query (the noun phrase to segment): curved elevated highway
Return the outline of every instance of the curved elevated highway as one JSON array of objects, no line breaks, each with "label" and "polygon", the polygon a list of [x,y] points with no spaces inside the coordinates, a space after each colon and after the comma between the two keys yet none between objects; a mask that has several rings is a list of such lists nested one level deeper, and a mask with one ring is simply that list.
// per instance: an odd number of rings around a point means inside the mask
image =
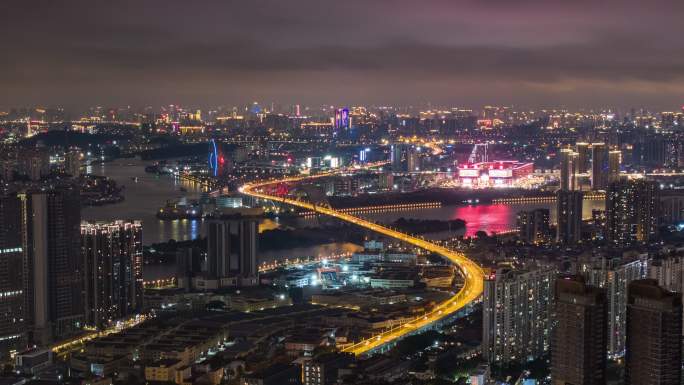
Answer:
[{"label": "curved elevated highway", "polygon": [[358,217],[325,207],[317,206],[313,204],[268,194],[265,188],[282,183],[292,183],[309,179],[332,175],[335,173],[324,173],[313,176],[295,177],[247,184],[241,187],[240,191],[248,196],[275,201],[309,210],[336,218],[390,237],[438,254],[454,263],[460,270],[464,278],[464,286],[457,294],[436,306],[429,312],[413,319],[409,322],[368,339],[347,347],[343,351],[361,355],[371,351],[400,338],[458,311],[470,303],[479,298],[483,291],[483,284],[484,272],[478,264],[467,258],[465,254],[445,248],[436,244],[389,228]]}]

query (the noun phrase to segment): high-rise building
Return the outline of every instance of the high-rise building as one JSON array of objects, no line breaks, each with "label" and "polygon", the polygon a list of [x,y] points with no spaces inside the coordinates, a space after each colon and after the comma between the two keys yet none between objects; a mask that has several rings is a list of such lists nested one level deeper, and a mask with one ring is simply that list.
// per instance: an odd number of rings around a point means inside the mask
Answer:
[{"label": "high-rise building", "polygon": [[618,150],[611,150],[608,155],[608,163],[609,167],[608,174],[608,182],[612,183],[620,180],[620,167],[622,156],[622,152]]},{"label": "high-rise building", "polygon": [[421,159],[418,152],[413,148],[409,148],[406,161],[407,165],[406,166],[407,171],[412,172],[420,171],[421,169],[421,162],[420,164]]},{"label": "high-rise building", "polygon": [[393,190],[394,186],[394,177],[393,173],[389,172],[383,172],[378,175],[378,188],[382,190]]},{"label": "high-rise building", "polygon": [[660,197],[659,218],[662,224],[670,225],[671,224],[675,224],[684,221],[684,191],[672,189],[665,189],[660,191]]},{"label": "high-rise building", "polygon": [[655,181],[639,180],[624,180],[616,182],[610,184],[606,197],[606,237],[609,242],[618,245],[625,245],[637,243],[646,243],[657,239],[658,235],[657,231],[659,206],[659,186]]},{"label": "high-rise building", "polygon": [[483,307],[483,338],[482,347],[484,358],[490,363],[504,366],[525,362],[530,359],[540,357],[548,352],[550,328],[549,320],[552,289],[556,275],[554,270],[549,267],[531,271],[519,271],[500,269],[485,276]]},{"label": "high-rise building", "polygon": [[577,172],[583,174],[588,172],[590,168],[589,145],[589,143],[583,142],[577,142],[575,150],[578,155],[578,165]]},{"label": "high-rise building", "polygon": [[592,168],[591,185],[593,190],[605,190],[608,184],[608,150],[605,143],[592,143]]},{"label": "high-rise building", "polygon": [[80,199],[78,186],[70,186],[35,192],[28,192],[20,194],[22,201],[22,226],[25,269],[26,318],[30,326],[30,341],[41,344],[71,336],[79,332],[82,328],[84,319],[83,288],[83,262],[80,251]]},{"label": "high-rise building", "polygon": [[550,237],[550,228],[549,221],[550,215],[548,209],[534,209],[536,210],[524,211],[519,212],[517,216],[517,225],[519,232],[520,239],[528,243],[538,243],[548,241]]},{"label": "high-rise building", "polygon": [[69,151],[64,154],[64,171],[65,173],[74,177],[77,177],[81,175],[81,153],[78,151]]},{"label": "high-rise building", "polygon": [[351,126],[351,120],[349,110],[348,108],[341,108],[335,110],[334,123],[335,130],[336,132],[349,130]]},{"label": "high-rise building", "polygon": [[577,175],[579,164],[579,154],[569,149],[562,149],[560,153],[560,189],[563,191],[579,190]]},{"label": "high-rise building", "polygon": [[404,143],[395,143],[391,145],[390,152],[390,161],[391,167],[393,172],[398,172],[402,171],[402,164],[404,160]]},{"label": "high-rise building", "polygon": [[634,144],[633,159],[635,164],[656,167],[661,167],[665,166],[667,155],[667,147],[665,137],[662,135],[645,134],[637,138],[637,142]]},{"label": "high-rise building", "polygon": [[137,313],[142,309],[143,292],[142,261],[142,227],[140,222],[122,221],[115,221],[111,223],[81,223],[81,247],[84,264],[85,323],[89,326],[105,328],[115,321]]},{"label": "high-rise building", "polygon": [[414,147],[410,144],[398,142],[391,145],[390,160],[393,172],[397,173],[404,172],[416,171],[415,168],[419,167],[419,159]]},{"label": "high-rise building", "polygon": [[26,176],[33,181],[37,181],[49,174],[50,170],[49,154],[46,149],[35,149],[22,154],[18,159],[19,173]]},{"label": "high-rise building", "polygon": [[655,280],[646,279],[633,282],[629,285],[627,319],[627,346],[625,372],[625,385],[681,385],[682,348],[681,344],[682,318],[682,294],[671,292],[659,286]]},{"label": "high-rise building", "polygon": [[579,191],[565,191],[561,190],[557,192],[557,229],[556,240],[561,243],[568,244],[572,244],[581,241],[582,233],[582,215],[583,193]]},{"label": "high-rise building", "polygon": [[648,265],[648,269],[647,278],[654,279],[658,282],[658,285],[670,291],[684,293],[684,258],[678,256],[674,256],[669,258],[653,259]]},{"label": "high-rise building", "polygon": [[11,351],[19,351],[26,346],[26,340],[27,336],[24,309],[24,264],[21,225],[21,202],[17,196],[13,194],[0,195],[0,323],[0,359],[8,359]]},{"label": "high-rise building", "polygon": [[196,274],[200,274],[202,271],[202,262],[204,259],[201,249],[195,246],[196,247],[188,247],[178,248],[176,251],[176,273],[177,285],[179,288],[190,289],[192,286],[192,279]]},{"label": "high-rise building", "polygon": [[605,290],[592,286],[587,285],[581,276],[557,278],[555,286],[555,316],[554,329],[551,347],[551,371],[552,385],[605,385],[605,374],[607,358],[607,333],[608,303]]},{"label": "high-rise building", "polygon": [[647,278],[654,279],[658,282],[658,285],[672,292],[684,293],[684,258],[680,256],[673,256],[664,258],[656,259],[651,260],[648,265],[648,269]]},{"label": "high-rise building", "polygon": [[207,257],[205,265],[205,271],[208,278],[220,280],[219,286],[235,286],[256,284],[258,273],[257,259],[258,225],[258,217],[250,214],[245,210],[231,215],[216,216],[208,221],[207,238]]},{"label": "high-rise building", "polygon": [[620,257],[599,257],[580,264],[578,273],[585,277],[588,284],[605,289],[609,305],[608,328],[608,352],[610,356],[619,357],[624,355],[625,347],[626,329],[627,293],[628,286],[631,282],[644,278],[648,267],[646,261],[639,259],[624,259]]}]

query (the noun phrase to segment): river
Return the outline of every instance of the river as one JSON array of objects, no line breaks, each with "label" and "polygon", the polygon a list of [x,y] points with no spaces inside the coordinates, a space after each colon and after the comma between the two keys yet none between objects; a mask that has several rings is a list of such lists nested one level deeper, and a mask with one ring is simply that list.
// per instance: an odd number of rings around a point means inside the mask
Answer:
[{"label": "river", "polygon": [[[156,218],[156,211],[168,200],[177,200],[184,196],[190,199],[197,199],[202,190],[198,185],[168,176],[160,176],[144,172],[144,166],[151,163],[135,159],[122,159],[93,166],[88,171],[94,174],[106,176],[125,186],[125,198],[123,202],[111,205],[83,208],[82,213],[83,220],[98,221],[105,221],[117,219],[134,219],[141,220],[143,224],[143,240],[146,245],[166,241],[170,239],[181,240],[194,239],[203,235],[203,222],[199,220],[183,220],[163,221]],[[516,215],[519,211],[537,208],[549,208],[552,223],[556,222],[556,209],[554,204],[484,204],[470,206],[450,205],[437,208],[395,211],[380,213],[360,214],[366,218],[385,223],[394,221],[401,217],[423,219],[462,219],[466,221],[465,235],[470,236],[481,230],[488,233],[505,231],[514,229],[516,225]],[[321,255],[325,253],[332,253],[354,251],[351,244],[335,243],[322,246],[264,252],[262,256],[264,260],[288,256]],[[592,209],[603,209],[603,201],[585,201],[583,212],[585,218],[591,217]],[[287,223],[302,226],[317,226],[316,218],[300,218]],[[278,220],[264,219],[260,226],[261,230],[276,228],[282,224]]]},{"label": "river", "polygon": [[[464,229],[455,235],[473,236],[479,231],[484,231],[490,234],[515,230],[517,223],[517,213],[524,210],[531,210],[539,208],[549,209],[551,223],[555,223],[557,219],[557,209],[554,203],[536,203],[534,204],[494,204],[462,205],[448,205],[436,208],[406,209],[393,211],[361,213],[357,215],[366,219],[383,223],[390,223],[402,218],[407,218],[431,220],[447,220],[462,219],[467,223]],[[593,209],[604,209],[604,202],[585,200],[583,206],[583,219],[591,219]],[[298,219],[297,224],[307,226],[315,226],[317,220],[313,217]]]},{"label": "river", "polygon": [[[130,219],[141,220],[143,224],[143,238],[145,244],[155,243],[171,239],[180,240],[193,239],[200,236],[202,228],[201,221],[190,220],[164,221],[157,219],[156,214],[159,208],[163,206],[167,200],[177,200],[185,195],[189,199],[197,199],[201,191],[200,187],[191,183],[179,180],[170,176],[161,176],[145,172],[144,167],[149,163],[134,159],[120,159],[111,162],[94,165],[88,168],[88,172],[97,175],[106,176],[114,180],[121,186],[125,186],[125,200],[120,203],[102,206],[83,208],[82,213],[82,219],[90,221],[108,221],[118,219]],[[181,191],[181,186],[188,191]]]},{"label": "river", "polygon": [[[120,185],[125,186],[125,201],[115,204],[83,208],[81,215],[83,220],[92,221],[110,221],[118,219],[130,219],[143,221],[143,243],[146,245],[173,240],[188,240],[203,236],[203,220],[175,220],[169,221],[159,220],[156,216],[157,211],[168,200],[175,201],[183,197],[190,199],[197,199],[201,192],[201,187],[194,183],[178,179],[168,175],[158,175],[144,172],[144,167],[152,163],[134,159],[119,159],[111,162],[90,166],[87,171],[95,175],[106,176],[116,181]],[[317,256],[353,252],[361,249],[357,244],[339,242],[310,247],[262,251],[259,256],[261,261],[265,261],[287,257]],[[260,225],[260,231],[276,228],[281,225],[277,220],[263,219]]]}]

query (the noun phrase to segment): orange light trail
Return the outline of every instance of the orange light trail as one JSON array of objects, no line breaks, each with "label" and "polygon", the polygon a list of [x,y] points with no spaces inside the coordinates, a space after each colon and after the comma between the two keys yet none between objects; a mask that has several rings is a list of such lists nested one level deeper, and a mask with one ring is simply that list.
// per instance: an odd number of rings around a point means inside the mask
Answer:
[{"label": "orange light trail", "polygon": [[[440,303],[428,313],[414,318],[408,322],[377,335],[344,348],[343,351],[361,355],[384,345],[457,312],[480,297],[484,287],[484,272],[478,264],[468,258],[464,253],[452,250],[429,241],[406,234],[352,215],[327,207],[317,206],[311,203],[267,194],[263,188],[280,183],[291,183],[303,181],[308,179],[334,175],[349,170],[341,170],[310,176],[301,176],[246,184],[240,188],[241,192],[249,196],[278,202],[330,216],[421,248],[440,255],[453,263],[460,269],[464,279],[464,285],[458,293],[445,301]],[[374,167],[387,162],[366,165],[366,167]]]}]

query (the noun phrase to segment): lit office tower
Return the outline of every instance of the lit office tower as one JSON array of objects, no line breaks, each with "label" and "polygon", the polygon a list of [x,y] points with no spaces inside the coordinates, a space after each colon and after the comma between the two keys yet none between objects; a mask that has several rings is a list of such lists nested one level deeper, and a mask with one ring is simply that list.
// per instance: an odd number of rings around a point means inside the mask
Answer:
[{"label": "lit office tower", "polygon": [[519,232],[520,239],[528,243],[539,243],[548,241],[550,237],[549,218],[550,217],[548,209],[534,209],[536,210],[522,211],[517,214],[517,225]]},{"label": "lit office tower", "polygon": [[334,129],[333,134],[335,138],[350,130],[351,126],[351,120],[349,110],[348,108],[341,108],[335,110],[333,122],[334,124]]},{"label": "lit office tower", "polygon": [[647,264],[644,260],[618,257],[599,257],[587,262],[580,262],[579,273],[584,276],[588,284],[605,289],[609,304],[608,331],[608,353],[612,356],[623,356],[625,348],[626,329],[627,289],[629,284],[634,281],[645,277],[647,270]]},{"label": "lit office tower", "polygon": [[421,162],[420,164],[421,159],[418,153],[414,147],[410,147],[407,154],[406,161],[406,167],[407,171],[412,172],[421,171]]},{"label": "lit office tower", "polygon": [[24,289],[23,254],[21,230],[21,202],[16,195],[0,195],[0,359],[9,359],[9,353],[14,350],[19,351],[26,345],[26,326],[24,322]]},{"label": "lit office tower", "polygon": [[565,191],[561,190],[557,192],[557,229],[556,240],[561,243],[568,244],[576,243],[581,240],[582,211],[583,199],[583,193],[579,191]]},{"label": "lit office tower", "polygon": [[560,186],[561,190],[566,191],[578,190],[577,172],[579,163],[579,154],[569,149],[563,149],[560,153]]},{"label": "lit office tower", "polygon": [[347,130],[351,127],[349,108],[346,108],[335,109],[334,124],[336,130]]},{"label": "lit office tower", "polygon": [[219,286],[236,286],[256,284],[258,275],[257,258],[258,218],[254,216],[238,214],[209,219],[208,223],[207,240],[207,260],[205,266],[205,271],[209,279],[215,279],[220,281]]},{"label": "lit office tower", "polygon": [[578,164],[577,173],[586,173],[589,171],[590,165],[589,148],[589,144],[585,142],[576,142],[576,151],[578,155]]},{"label": "lit office tower", "polygon": [[620,180],[620,167],[622,155],[621,151],[617,150],[611,150],[608,155],[608,163],[609,167],[608,176],[608,182],[612,183]]},{"label": "lit office tower", "polygon": [[605,190],[608,184],[608,153],[607,146],[603,143],[592,143],[592,166],[591,185],[593,190]]},{"label": "lit office tower", "polygon": [[23,247],[25,254],[26,267],[25,272],[26,318],[30,326],[30,341],[40,344],[66,338],[79,332],[83,325],[84,309],[82,297],[83,281],[82,259],[80,253],[80,199],[78,187],[64,187],[46,191],[24,193],[20,195],[22,202],[22,218],[24,238]]},{"label": "lit office tower", "polygon": [[681,342],[682,320],[682,294],[671,292],[657,285],[656,280],[646,279],[632,282],[629,287],[627,318],[627,346],[625,372],[625,385],[681,385],[681,367],[682,351]]},{"label": "lit office tower", "polygon": [[658,234],[657,230],[659,205],[659,185],[655,182],[642,179],[638,180],[624,180],[611,183],[606,194],[606,239],[616,245],[625,245],[639,243],[645,243],[656,240]]},{"label": "lit office tower", "polygon": [[401,169],[401,165],[403,153],[402,148],[403,145],[400,143],[395,143],[391,145],[390,152],[390,160],[391,166],[393,171],[398,171]]},{"label": "lit office tower", "polygon": [[552,385],[605,385],[605,375],[607,356],[607,332],[608,304],[605,290],[592,286],[586,285],[583,278],[579,276],[557,278],[555,288],[555,322],[551,348],[551,371]]},{"label": "lit office tower", "polygon": [[552,290],[552,286],[555,279],[555,271],[547,268],[530,271],[517,271],[501,269],[486,275],[484,286],[483,309],[483,339],[482,348],[485,359],[490,363],[505,366],[525,362],[530,359],[540,357],[547,352],[549,343],[549,318]]},{"label": "lit office tower", "polygon": [[418,163],[418,158],[414,148],[409,143],[393,143],[390,154],[390,162],[392,165],[392,171],[396,173],[401,172],[416,171],[411,169],[411,166],[415,168]]},{"label": "lit office tower", "polygon": [[140,222],[120,221],[109,223],[81,223],[81,247],[84,263],[85,323],[89,326],[105,328],[115,321],[137,313],[142,309],[143,289],[142,264],[142,227]]}]

